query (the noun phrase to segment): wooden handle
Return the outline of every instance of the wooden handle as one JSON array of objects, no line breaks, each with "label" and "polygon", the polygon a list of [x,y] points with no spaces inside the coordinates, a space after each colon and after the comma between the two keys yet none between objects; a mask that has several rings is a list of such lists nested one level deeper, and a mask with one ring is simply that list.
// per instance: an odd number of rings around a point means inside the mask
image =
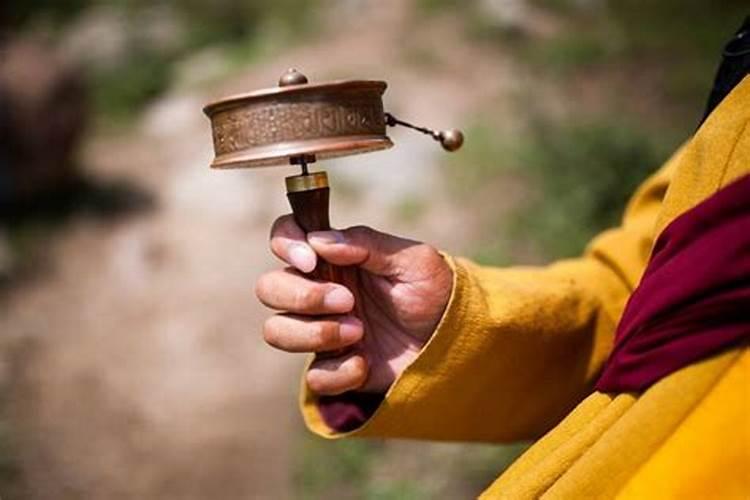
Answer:
[{"label": "wooden handle", "polygon": [[[298,225],[307,233],[315,231],[331,230],[329,216],[329,203],[330,187],[320,187],[313,189],[287,193],[294,217]],[[318,257],[316,268],[309,275],[318,280],[343,283],[343,268],[331,264]],[[316,359],[328,359],[342,356],[349,352],[349,347],[336,350],[316,353]]]},{"label": "wooden handle", "polygon": [[[296,223],[306,232],[330,230],[329,209],[329,203],[330,187],[322,187],[303,191],[287,193]],[[316,279],[341,283],[341,269],[321,259],[318,259],[317,267],[309,274]]]}]

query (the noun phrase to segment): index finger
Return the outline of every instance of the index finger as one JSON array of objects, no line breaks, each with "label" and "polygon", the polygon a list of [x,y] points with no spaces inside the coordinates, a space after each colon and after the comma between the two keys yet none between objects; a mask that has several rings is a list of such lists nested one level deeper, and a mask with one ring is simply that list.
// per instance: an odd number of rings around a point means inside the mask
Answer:
[{"label": "index finger", "polygon": [[304,273],[309,273],[315,269],[317,262],[317,258],[316,254],[312,248],[307,242],[305,233],[297,224],[291,214],[287,214],[277,219],[272,226],[270,238],[270,246],[272,253],[283,261]]}]

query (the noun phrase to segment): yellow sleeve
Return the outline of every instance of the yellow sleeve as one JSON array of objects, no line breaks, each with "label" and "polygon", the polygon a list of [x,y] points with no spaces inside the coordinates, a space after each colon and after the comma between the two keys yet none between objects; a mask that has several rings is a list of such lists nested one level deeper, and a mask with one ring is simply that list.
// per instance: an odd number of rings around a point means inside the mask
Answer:
[{"label": "yellow sleeve", "polygon": [[551,428],[588,393],[612,347],[615,327],[629,295],[637,283],[646,264],[652,244],[654,227],[678,152],[672,159],[640,187],[629,204],[621,226],[603,233],[591,242],[582,257],[558,262],[546,267],[518,267],[504,268],[482,267],[467,260],[445,257],[454,270],[454,286],[447,309],[435,332],[419,356],[393,384],[373,416],[358,429],[347,433],[337,433],[324,424],[316,404],[316,396],[302,384],[301,407],[305,422],[312,431],[324,437],[333,438],[351,435],[449,440],[511,441],[539,436]]}]

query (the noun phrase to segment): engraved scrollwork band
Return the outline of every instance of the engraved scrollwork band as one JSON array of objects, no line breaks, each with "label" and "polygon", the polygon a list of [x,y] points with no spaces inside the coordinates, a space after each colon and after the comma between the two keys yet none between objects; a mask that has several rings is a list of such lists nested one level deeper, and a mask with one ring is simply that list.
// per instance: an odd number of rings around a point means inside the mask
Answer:
[{"label": "engraved scrollwork band", "polygon": [[229,100],[206,110],[212,122],[215,156],[214,167],[231,167],[243,162],[246,166],[257,166],[283,163],[284,158],[292,154],[307,153],[332,156],[390,147],[391,143],[385,134],[386,126],[382,98],[385,85],[380,82],[358,82],[350,88],[324,85],[291,95],[275,94]]}]

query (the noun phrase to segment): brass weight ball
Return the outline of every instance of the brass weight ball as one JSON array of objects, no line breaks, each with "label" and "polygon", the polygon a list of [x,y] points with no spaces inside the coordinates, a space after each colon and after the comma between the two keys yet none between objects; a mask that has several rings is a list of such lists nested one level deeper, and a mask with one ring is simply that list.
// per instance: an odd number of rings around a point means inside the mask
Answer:
[{"label": "brass weight ball", "polygon": [[457,129],[450,129],[448,130],[439,132],[439,139],[442,146],[446,151],[453,152],[459,149],[463,145],[464,139],[463,133]]}]

